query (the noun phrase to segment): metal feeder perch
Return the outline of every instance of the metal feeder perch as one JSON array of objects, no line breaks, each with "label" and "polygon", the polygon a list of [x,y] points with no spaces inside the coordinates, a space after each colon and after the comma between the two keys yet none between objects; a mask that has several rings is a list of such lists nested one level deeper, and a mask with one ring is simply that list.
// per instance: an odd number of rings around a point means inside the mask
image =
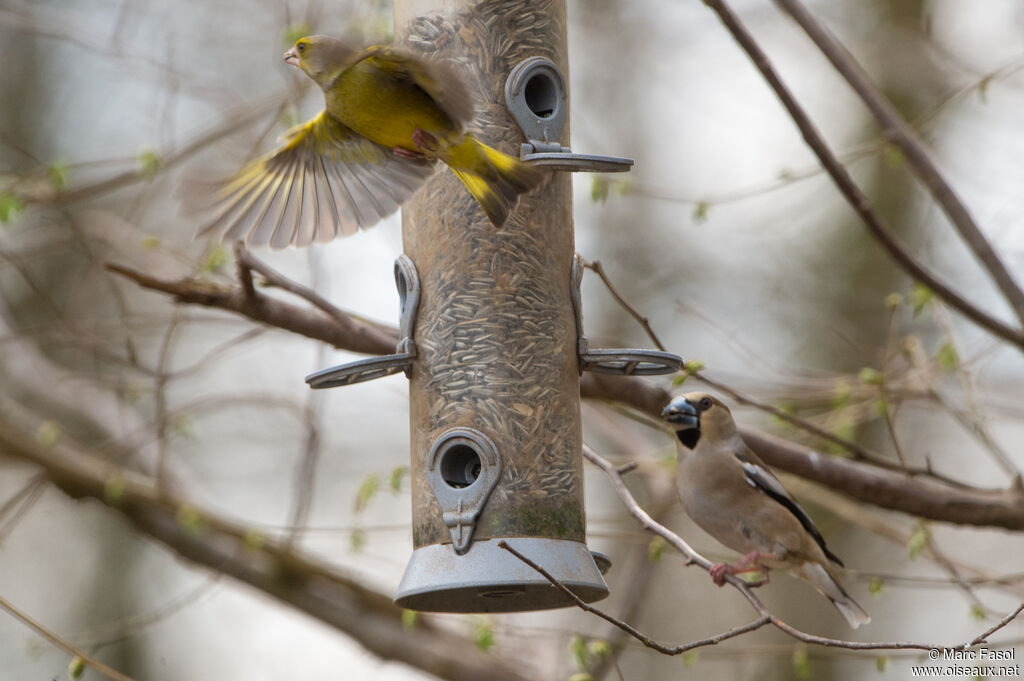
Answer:
[{"label": "metal feeder perch", "polygon": [[[568,177],[559,173],[524,198],[504,229],[493,228],[455,178],[447,173],[436,176],[404,211],[404,254],[396,260],[395,271],[401,302],[401,340],[394,355],[353,362],[312,374],[306,380],[314,388],[342,386],[404,371],[410,380],[411,464],[414,550],[394,601],[413,610],[456,612],[506,612],[564,607],[573,602],[528,565],[497,545],[501,539],[548,571],[584,601],[597,601],[609,593],[601,574],[610,566],[607,558],[586,548],[579,382],[581,371],[650,375],[679,371],[683,359],[669,353],[632,349],[590,349],[583,333],[580,299],[581,261],[574,253]],[[526,136],[522,158],[559,170],[628,170],[632,160],[574,154],[558,141],[566,136],[567,100],[561,71],[551,59],[535,57],[513,61],[506,84],[508,111],[494,103],[487,112],[500,130],[511,131],[510,110]]]}]

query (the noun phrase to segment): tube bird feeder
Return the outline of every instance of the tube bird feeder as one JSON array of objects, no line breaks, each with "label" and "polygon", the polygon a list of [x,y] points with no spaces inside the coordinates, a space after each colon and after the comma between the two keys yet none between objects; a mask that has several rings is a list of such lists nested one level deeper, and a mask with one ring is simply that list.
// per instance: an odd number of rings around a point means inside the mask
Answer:
[{"label": "tube bird feeder", "polygon": [[565,0],[394,0],[396,43],[430,58],[448,62],[462,71],[479,102],[472,130],[485,143],[552,170],[550,178],[523,197],[503,228],[496,230],[452,173],[437,173],[403,210],[403,254],[394,267],[401,300],[401,341],[394,355],[355,362],[316,373],[306,379],[315,388],[343,385],[402,371],[409,377],[414,550],[395,600],[409,609],[454,612],[500,612],[571,606],[572,601],[532,568],[497,545],[503,539],[589,603],[609,593],[598,564],[607,569],[607,559],[586,548],[579,379],[582,370],[640,374],[670,373],[681,368],[679,356],[646,350],[590,349],[583,334],[579,286],[583,268],[574,251],[570,177],[564,171],[628,171],[630,159],[576,154],[569,149]]}]

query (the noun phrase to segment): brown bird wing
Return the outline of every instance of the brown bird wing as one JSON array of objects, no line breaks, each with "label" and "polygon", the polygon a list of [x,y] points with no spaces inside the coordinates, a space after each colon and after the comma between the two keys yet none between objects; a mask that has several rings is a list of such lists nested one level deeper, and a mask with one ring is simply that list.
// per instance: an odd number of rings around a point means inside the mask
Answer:
[{"label": "brown bird wing", "polygon": [[473,99],[463,80],[452,65],[434,60],[419,58],[396,48],[385,46],[370,47],[366,52],[366,56],[373,56],[377,65],[383,70],[398,78],[406,79],[418,86],[428,94],[448,116],[457,127],[463,128],[474,118],[475,110]]},{"label": "brown bird wing", "polygon": [[790,496],[781,483],[767,468],[753,452],[746,451],[734,454],[741,463],[748,484],[765,494],[788,509],[799,521],[804,528],[813,538],[828,558],[840,566],[844,566],[842,561],[829,550],[822,535],[804,509]]},{"label": "brown bird wing", "polygon": [[251,245],[269,245],[274,248],[301,247],[316,241],[327,242],[340,235],[346,236],[372,225],[392,213],[415,192],[434,171],[433,163],[401,157],[361,136],[324,111],[317,116],[285,133],[283,147],[245,166],[235,175],[200,192],[216,213],[212,221],[199,229],[197,237],[219,231],[225,241],[243,238]]}]

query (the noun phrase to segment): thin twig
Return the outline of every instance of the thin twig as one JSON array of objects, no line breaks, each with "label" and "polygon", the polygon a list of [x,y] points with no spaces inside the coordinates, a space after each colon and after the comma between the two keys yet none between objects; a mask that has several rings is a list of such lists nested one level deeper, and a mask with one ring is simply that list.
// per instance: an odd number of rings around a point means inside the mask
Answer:
[{"label": "thin twig", "polygon": [[384,328],[379,325],[361,321],[351,315],[343,314],[340,318],[329,315],[320,310],[305,309],[262,294],[254,288],[250,289],[246,277],[241,275],[241,286],[227,286],[208,281],[188,278],[174,281],[156,278],[121,265],[106,263],[105,268],[130,280],[143,287],[169,294],[179,302],[202,305],[230,311],[260,322],[315,339],[355,352],[385,354],[393,352],[397,342],[397,330]]},{"label": "thin twig", "polygon": [[[686,372],[712,388],[728,395],[739,403],[756,408],[807,432],[841,447],[848,451],[856,458],[887,469],[903,471],[913,475],[925,475],[939,479],[950,484],[960,485],[958,481],[944,478],[930,470],[907,467],[903,461],[893,462],[878,454],[869,450],[854,442],[834,434],[800,417],[759,401],[707,376],[699,370],[687,367]],[[620,295],[598,261],[584,261],[584,266],[598,274],[609,291],[623,309],[639,323],[649,338],[659,350],[665,350],[650,324],[649,319]]]},{"label": "thin twig", "polygon": [[0,606],[14,617],[46,639],[69,654],[79,659],[85,664],[115,681],[135,681],[132,678],[92,658],[87,654],[37,622],[4,598],[0,596]]},{"label": "thin twig", "polygon": [[499,547],[509,552],[543,576],[554,586],[571,598],[578,607],[603,619],[634,637],[646,646],[666,655],[677,655],[696,648],[717,644],[725,640],[756,630],[771,622],[770,616],[763,616],[745,625],[731,629],[711,637],[672,647],[660,644],[630,625],[586,603],[542,567],[509,545],[504,539],[498,542]]},{"label": "thin twig", "polygon": [[1013,611],[1003,618],[993,626],[971,641],[969,645],[972,646],[987,642],[988,637],[1006,626],[1024,611],[1024,602]]},{"label": "thin twig", "polygon": [[853,56],[798,0],[775,0],[777,4],[796,21],[857,94],[882,126],[883,132],[890,142],[900,149],[909,166],[923,183],[1003,294],[1020,321],[1024,325],[1024,292],[1017,284],[963,203],[935,165],[918,135],[873,83]]},{"label": "thin twig", "polygon": [[[219,140],[234,134],[243,128],[251,125],[281,108],[281,104],[294,96],[293,90],[289,90],[246,105],[228,113],[226,120],[195,139],[179,151],[158,156],[161,162],[157,172],[164,172],[184,162],[189,158],[206,149]],[[64,204],[92,198],[128,187],[138,182],[147,181],[153,177],[152,173],[143,168],[136,168],[93,183],[69,189],[55,194],[53,201]]]},{"label": "thin twig", "polygon": [[636,308],[631,305],[621,296],[607,276],[601,263],[598,259],[593,261],[584,261],[584,267],[592,270],[601,278],[610,293],[623,308],[639,323],[658,350],[665,351],[665,347],[658,338],[650,324],[648,318],[640,313]]},{"label": "thin twig", "polygon": [[26,515],[41,497],[47,486],[45,475],[37,474],[30,479],[27,484],[0,507],[0,521],[4,520],[5,516],[10,512],[10,517],[0,525],[0,545],[4,544],[7,538],[17,525]]},{"label": "thin twig", "polygon": [[1012,328],[974,305],[913,258],[907,250],[900,245],[888,224],[875,212],[869,199],[861,190],[825,142],[814,124],[783,82],[763,51],[724,0],[703,0],[713,10],[749,57],[780,100],[799,129],[804,139],[823,165],[837,187],[877,240],[896,262],[912,277],[926,286],[964,316],[996,336],[1024,350],[1024,331]]},{"label": "thin twig", "polygon": [[[777,418],[806,431],[822,439],[833,443],[850,452],[854,458],[866,461],[886,469],[903,471],[913,475],[926,475],[939,478],[933,471],[922,469],[913,469],[887,459],[876,453],[871,451],[852,441],[836,435],[804,419],[744,394],[716,380],[708,378],[701,370],[691,370],[689,374],[718,391],[728,395],[737,402],[771,414]],[[951,484],[960,484],[959,482],[951,480],[943,480]]]},{"label": "thin twig", "polygon": [[157,444],[157,460],[156,477],[158,484],[163,488],[168,484],[169,466],[169,451],[168,432],[169,428],[167,394],[167,385],[170,373],[167,368],[171,345],[176,331],[181,319],[181,311],[176,309],[164,333],[158,353],[158,361],[155,373],[154,389],[155,417]]},{"label": "thin twig", "polygon": [[284,276],[261,261],[245,248],[242,241],[236,241],[234,248],[235,255],[241,271],[249,270],[257,272],[262,275],[268,284],[293,294],[309,302],[336,320],[348,319],[349,315],[332,304],[312,289]]}]

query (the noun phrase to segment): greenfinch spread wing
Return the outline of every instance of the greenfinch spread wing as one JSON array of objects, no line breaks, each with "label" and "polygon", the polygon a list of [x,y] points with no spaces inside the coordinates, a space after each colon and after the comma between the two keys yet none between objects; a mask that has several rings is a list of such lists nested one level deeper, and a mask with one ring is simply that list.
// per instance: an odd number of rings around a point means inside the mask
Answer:
[{"label": "greenfinch spread wing", "polygon": [[493,225],[502,226],[522,194],[541,182],[541,171],[486,145],[464,130],[473,117],[473,99],[462,79],[445,63],[417,58],[387,45],[355,50],[330,36],[310,36],[299,39],[284,56],[286,63],[298,67],[324,91],[325,109],[311,120],[287,132],[279,149],[249,164],[233,176],[201,191],[187,191],[186,200],[207,202],[215,217],[197,232],[199,236],[218,232],[223,240],[245,239],[248,244],[282,248],[329,241],[372,225],[410,198],[433,172],[437,161],[446,164],[469,190]]},{"label": "greenfinch spread wing", "polygon": [[387,46],[374,46],[366,50],[365,58],[369,59],[382,71],[389,74],[397,80],[405,80],[423,90],[451,120],[460,131],[473,119],[475,109],[473,99],[461,78],[446,64],[442,62],[418,59],[400,50]]},{"label": "greenfinch spread wing", "polygon": [[325,242],[370,226],[392,213],[419,188],[434,171],[434,164],[426,160],[400,156],[356,133],[323,110],[311,120],[287,131],[280,148],[242,168],[237,174],[216,185],[210,194],[216,216],[198,232],[197,236],[220,232],[223,240],[244,239],[250,245],[278,248],[305,246],[315,241]]}]

